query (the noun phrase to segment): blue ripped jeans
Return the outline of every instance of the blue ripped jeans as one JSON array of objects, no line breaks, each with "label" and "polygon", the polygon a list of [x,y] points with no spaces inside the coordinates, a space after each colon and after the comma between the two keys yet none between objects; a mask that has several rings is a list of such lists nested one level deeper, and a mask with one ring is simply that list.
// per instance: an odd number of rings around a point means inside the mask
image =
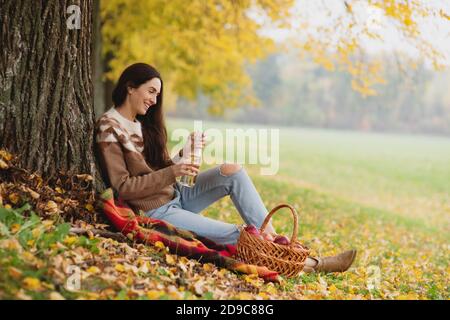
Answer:
[{"label": "blue ripped jeans", "polygon": [[146,212],[147,216],[168,222],[178,228],[188,230],[210,239],[221,244],[235,244],[238,239],[240,231],[237,225],[215,220],[201,215],[200,212],[218,200],[229,195],[236,208],[246,224],[252,224],[260,228],[268,212],[252,181],[243,167],[231,175],[224,175],[221,171],[221,167],[218,166],[200,173],[197,177],[194,187],[186,187],[181,185],[177,182],[175,186],[175,197],[171,201],[160,207]]}]

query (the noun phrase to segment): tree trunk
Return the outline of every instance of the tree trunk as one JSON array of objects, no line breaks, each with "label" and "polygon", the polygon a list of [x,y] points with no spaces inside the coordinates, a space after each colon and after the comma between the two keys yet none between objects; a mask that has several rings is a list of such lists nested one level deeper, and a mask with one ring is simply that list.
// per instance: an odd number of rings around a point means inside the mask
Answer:
[{"label": "tree trunk", "polygon": [[[104,79],[103,84],[104,105],[106,109],[108,109],[113,106],[112,95],[115,85],[112,81],[108,79]],[[109,72],[110,70],[109,62],[111,61],[113,57],[112,53],[108,52],[106,55],[103,59],[103,69],[105,73]]]},{"label": "tree trunk", "polygon": [[[37,172],[46,178],[55,177],[59,171],[77,173],[88,173],[94,177],[98,177],[94,155],[94,131],[93,56],[93,22],[95,7],[92,0],[54,0],[40,1],[18,0],[0,0],[0,16],[2,49],[0,55],[0,148],[4,148],[20,156],[20,162],[23,167]],[[79,29],[74,22],[75,11],[67,11],[72,4],[79,7]]]},{"label": "tree trunk", "polygon": [[95,91],[94,99],[94,103],[95,119],[99,118],[106,110],[104,98],[103,71],[103,65],[101,57],[102,46],[101,31],[100,6],[100,0],[94,0],[94,52],[93,56],[96,63],[94,63],[94,93]]}]

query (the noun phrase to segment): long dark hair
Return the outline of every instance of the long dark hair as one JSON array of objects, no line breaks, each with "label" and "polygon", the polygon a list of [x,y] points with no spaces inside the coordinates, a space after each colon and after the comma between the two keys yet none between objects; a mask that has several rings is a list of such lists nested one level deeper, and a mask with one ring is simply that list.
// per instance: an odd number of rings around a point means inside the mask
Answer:
[{"label": "long dark hair", "polygon": [[115,107],[121,106],[124,102],[128,93],[128,87],[137,88],[144,83],[154,78],[158,78],[161,82],[161,90],[157,100],[157,104],[148,109],[146,115],[137,115],[136,119],[141,122],[142,131],[144,143],[144,149],[143,154],[146,161],[153,169],[157,170],[172,165],[173,163],[170,158],[167,148],[167,131],[162,110],[163,98],[163,81],[158,71],[153,67],[144,63],[136,63],[129,66],[124,70],[119,79],[117,84],[112,93],[112,97]]}]

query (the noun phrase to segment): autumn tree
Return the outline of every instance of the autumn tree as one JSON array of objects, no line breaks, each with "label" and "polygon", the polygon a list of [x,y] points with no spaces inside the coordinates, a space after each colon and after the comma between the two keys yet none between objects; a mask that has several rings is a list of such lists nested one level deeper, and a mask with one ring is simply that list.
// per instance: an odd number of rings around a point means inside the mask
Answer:
[{"label": "autumn tree", "polygon": [[161,0],[148,1],[130,0],[110,0],[102,2],[101,14],[102,14],[103,53],[108,62],[107,79],[114,82],[126,66],[136,61],[142,61],[154,65],[162,74],[169,89],[164,91],[169,94],[166,105],[172,104],[177,95],[190,99],[196,98],[200,91],[211,99],[210,112],[220,114],[224,108],[235,107],[241,104],[254,104],[255,100],[251,90],[251,81],[244,67],[247,62],[253,62],[265,56],[275,49],[273,41],[259,32],[264,22],[260,17],[264,17],[277,26],[283,26],[289,17],[289,10],[295,1],[291,0],[224,1],[182,0],[165,1]]},{"label": "autumn tree", "polygon": [[96,169],[93,151],[94,127],[93,98],[93,29],[94,6],[92,0],[50,0],[46,1],[8,0],[0,0],[1,41],[2,45],[0,56],[0,146],[20,156],[20,162],[23,167],[36,171],[47,178],[55,177],[60,170],[95,175]]},{"label": "autumn tree", "polygon": [[[408,50],[414,50],[438,69],[442,68],[445,58],[442,52],[434,47],[420,26],[428,24],[448,23],[449,15],[443,4],[432,4],[425,1],[383,0],[346,0],[329,2],[301,0],[209,1],[195,0],[187,2],[180,0],[165,1],[111,0],[102,2],[102,11],[104,46],[103,55],[108,58],[106,78],[114,82],[124,67],[134,61],[144,61],[154,65],[162,71],[172,95],[169,106],[177,96],[189,99],[196,98],[200,92],[210,98],[209,112],[222,115],[224,108],[257,104],[248,74],[245,68],[248,64],[279,50],[294,48],[300,49],[300,55],[307,55],[329,71],[343,70],[350,74],[352,88],[364,96],[376,95],[376,85],[385,83],[383,62],[368,54],[365,47],[367,41],[387,42],[382,31],[394,32],[409,45]],[[290,33],[284,45],[276,44],[263,30],[268,26],[272,29]],[[415,62],[402,56],[398,68],[416,67]]]}]

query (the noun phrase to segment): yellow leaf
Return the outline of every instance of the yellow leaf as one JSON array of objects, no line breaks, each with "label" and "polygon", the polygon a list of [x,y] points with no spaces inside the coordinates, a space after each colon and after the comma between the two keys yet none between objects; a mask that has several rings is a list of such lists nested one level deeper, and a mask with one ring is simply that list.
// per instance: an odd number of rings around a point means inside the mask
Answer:
[{"label": "yellow leaf", "polygon": [[176,263],[176,261],[172,255],[166,254],[165,259],[166,257],[166,262],[170,265],[175,265]]},{"label": "yellow leaf", "polygon": [[207,263],[203,265],[203,270],[207,272],[212,272],[215,268],[215,266],[214,265],[210,263]]},{"label": "yellow leaf", "polygon": [[121,264],[116,264],[115,266],[115,270],[119,272],[125,272],[125,267]]},{"label": "yellow leaf", "polygon": [[[22,248],[19,242],[16,238],[10,238],[8,239],[0,240],[0,248],[4,249],[13,250],[20,252],[22,252]],[[24,253],[29,253],[27,252],[26,252]]]},{"label": "yellow leaf", "polygon": [[155,244],[156,247],[162,249],[166,248],[165,247],[165,246],[161,241],[157,241]]},{"label": "yellow leaf", "polygon": [[17,193],[13,193],[9,195],[9,199],[13,204],[17,204],[19,202],[20,198],[18,194]]},{"label": "yellow leaf", "polygon": [[33,199],[37,199],[40,198],[40,195],[36,192],[33,190],[29,188],[26,188],[26,191],[30,194]]},{"label": "yellow leaf", "polygon": [[52,300],[65,300],[65,298],[59,293],[54,291],[49,294],[49,299]]},{"label": "yellow leaf", "polygon": [[250,293],[246,292],[242,292],[238,294],[238,299],[243,300],[252,300],[253,298],[253,297]]},{"label": "yellow leaf", "polygon": [[1,159],[0,160],[0,169],[7,169],[9,167],[8,164]]},{"label": "yellow leaf", "polygon": [[219,277],[224,277],[228,272],[228,270],[224,268],[221,268],[219,272],[218,273]]},{"label": "yellow leaf", "polygon": [[77,174],[76,177],[81,180],[88,181],[93,181],[93,177],[91,175],[87,174]]},{"label": "yellow leaf", "polygon": [[332,293],[336,292],[338,290],[336,286],[333,284],[330,286],[329,286],[328,290]]},{"label": "yellow leaf", "polygon": [[182,298],[182,294],[180,292],[172,291],[170,293],[169,291],[169,296],[173,299],[180,299]]},{"label": "yellow leaf", "polygon": [[269,284],[265,287],[265,291],[273,295],[277,294],[278,292],[276,288],[271,284]]},{"label": "yellow leaf", "polygon": [[32,234],[33,238],[37,238],[41,235],[42,231],[43,230],[39,227],[36,228],[35,227],[32,231]]},{"label": "yellow leaf", "polygon": [[55,214],[59,212],[58,206],[55,202],[50,200],[51,201],[48,201],[44,208],[45,212],[51,214]]},{"label": "yellow leaf", "polygon": [[14,223],[11,227],[11,232],[14,234],[15,233],[20,229],[21,225],[16,223]]},{"label": "yellow leaf", "polygon": [[0,157],[7,161],[10,161],[12,159],[12,155],[4,150],[0,150]]},{"label": "yellow leaf", "polygon": [[86,204],[85,208],[90,212],[94,212],[94,208],[92,204],[88,203],[89,204]]},{"label": "yellow leaf", "polygon": [[185,264],[189,263],[189,259],[184,256],[183,256],[179,258],[179,262],[183,264]]},{"label": "yellow leaf", "polygon": [[344,3],[348,12],[353,14],[353,10],[351,5],[345,1],[344,2]]},{"label": "yellow leaf", "polygon": [[257,274],[252,274],[244,276],[245,283],[246,282],[253,285],[254,286],[259,287],[263,284],[263,280],[260,278],[259,278]]},{"label": "yellow leaf", "polygon": [[65,200],[61,197],[58,196],[54,197],[54,200],[59,203],[63,203],[64,201]]},{"label": "yellow leaf", "polygon": [[89,267],[86,271],[91,274],[95,274],[100,273],[100,269],[99,268],[95,266],[90,266],[92,267]]},{"label": "yellow leaf", "polygon": [[441,16],[442,17],[448,20],[450,20],[450,15],[446,14],[441,8],[440,11],[441,12],[439,12]]},{"label": "yellow leaf", "polygon": [[23,252],[22,256],[23,260],[27,261],[25,262],[33,263],[36,259],[35,257],[31,252],[27,251],[25,252]]},{"label": "yellow leaf", "polygon": [[87,292],[86,295],[88,299],[95,300],[99,299],[99,294],[94,292]]},{"label": "yellow leaf", "polygon": [[50,220],[45,220],[43,221],[42,222],[42,223],[46,229],[46,230],[50,230],[54,223],[54,221]]},{"label": "yellow leaf", "polygon": [[149,299],[154,300],[152,299],[157,299],[165,294],[165,292],[160,290],[151,290],[146,293],[146,294]]},{"label": "yellow leaf", "polygon": [[26,277],[22,282],[25,289],[30,290],[37,291],[42,290],[42,286],[40,280],[36,278],[30,277]]},{"label": "yellow leaf", "polygon": [[71,245],[75,243],[77,241],[78,237],[76,236],[66,236],[65,240],[64,238],[64,243],[70,246]]},{"label": "yellow leaf", "polygon": [[258,295],[265,300],[269,299],[269,296],[264,292],[260,292]]},{"label": "yellow leaf", "polygon": [[401,295],[396,298],[399,300],[417,300],[418,298],[418,296],[417,295],[413,293],[410,293],[406,295]]}]

